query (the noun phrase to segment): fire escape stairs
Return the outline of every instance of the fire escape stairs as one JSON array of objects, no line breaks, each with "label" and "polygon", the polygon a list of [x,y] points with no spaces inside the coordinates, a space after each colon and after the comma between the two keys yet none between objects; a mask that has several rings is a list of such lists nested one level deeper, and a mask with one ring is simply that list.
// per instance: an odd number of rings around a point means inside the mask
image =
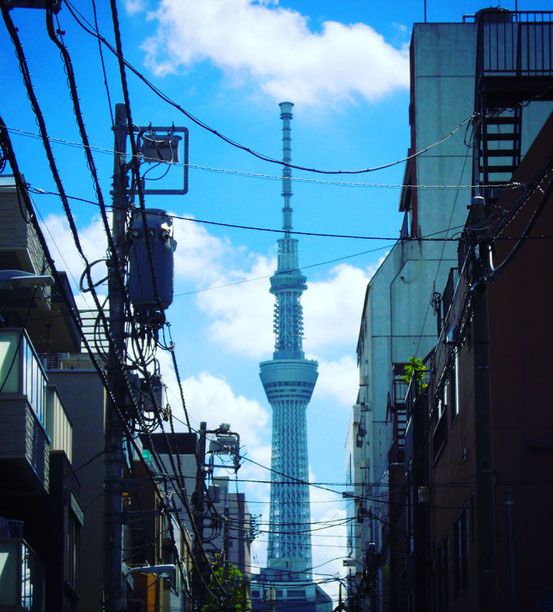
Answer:
[{"label": "fire escape stairs", "polygon": [[476,66],[475,108],[478,118],[474,135],[473,182],[476,186],[477,194],[484,195],[489,203],[495,202],[503,187],[508,185],[522,158],[521,141],[523,114],[523,108],[533,100],[548,101],[553,100],[553,11],[531,12],[513,12],[497,9],[489,9],[483,12],[478,22]]},{"label": "fire escape stairs", "polygon": [[521,159],[521,124],[522,118],[521,107],[517,106],[513,109],[499,113],[497,108],[483,108],[481,124],[478,168],[479,166],[480,185],[495,185],[490,191],[494,192],[508,184]]},{"label": "fire escape stairs", "polygon": [[396,405],[395,416],[395,424],[396,436],[399,446],[403,447],[405,443],[405,437],[407,422],[407,415],[405,405]]}]

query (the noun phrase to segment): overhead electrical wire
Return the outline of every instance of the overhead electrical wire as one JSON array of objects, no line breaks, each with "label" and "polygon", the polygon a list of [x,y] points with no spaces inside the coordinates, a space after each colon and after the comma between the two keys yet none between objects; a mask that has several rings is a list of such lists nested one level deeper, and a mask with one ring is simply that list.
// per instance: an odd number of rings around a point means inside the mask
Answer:
[{"label": "overhead electrical wire", "polygon": [[[117,55],[119,61],[121,82],[123,89],[128,128],[128,136],[130,140],[133,154],[131,166],[135,181],[135,185],[138,192],[141,212],[144,226],[148,228],[142,182],[139,175],[139,163],[136,154],[137,150],[134,135],[134,126],[131,115],[130,102],[126,77],[117,9],[115,0],[110,1],[114,32],[116,37]],[[214,572],[210,563],[195,520],[190,513],[189,501],[184,488],[184,494],[180,497],[191,518],[191,523],[200,552],[204,559],[206,568],[220,591],[224,597],[228,596],[228,592]],[[145,232],[149,267],[157,302],[161,305],[161,301],[159,297],[158,286],[153,261],[152,247],[149,239],[148,232]],[[180,488],[185,486],[180,462],[180,454],[177,453],[177,463],[176,467],[171,452],[169,458],[174,472],[179,474],[181,478]],[[207,583],[202,572],[198,570],[198,574],[207,592],[216,597]],[[163,432],[163,424],[159,416],[159,410],[154,411]],[[155,406],[156,404],[155,397],[151,395]],[[164,433],[166,440],[168,436]],[[198,565],[199,560],[195,559]]]},{"label": "overhead electrical wire", "polygon": [[[81,254],[86,262],[86,258],[83,253],[79,243],[78,237],[78,233],[74,232],[74,238],[78,249]],[[66,212],[71,226],[72,217],[67,205]],[[63,200],[64,193],[62,189],[60,189],[61,184],[58,180],[58,187],[60,194]],[[55,179],[57,176],[57,172],[55,169],[55,164],[51,164],[54,166],[52,169]],[[102,312],[102,307],[97,301],[97,308],[99,312]],[[89,281],[93,293],[94,284]],[[40,113],[36,113],[38,119],[40,120],[41,116]],[[87,263],[87,270],[89,271],[91,266]],[[132,436],[131,439],[132,442]]]},{"label": "overhead electrical wire", "polygon": [[[117,40],[115,49],[74,6],[69,0],[64,1],[76,22],[89,34],[99,40],[118,58],[119,62],[123,64],[154,92],[157,96],[180,112],[197,125],[235,148],[239,149],[263,161],[297,170],[313,173],[329,175],[340,175],[345,174],[350,175],[370,173],[392,167],[419,156],[437,146],[452,136],[465,125],[478,115],[474,114],[466,118],[456,126],[445,136],[425,148],[399,160],[384,164],[371,168],[351,170],[326,170],[306,167],[299,165],[291,164],[256,151],[231,139],[213,128],[190,113],[152,83],[139,71],[123,57]],[[87,21],[88,27],[84,24],[82,20]]]},{"label": "overhead electrical wire", "polygon": [[[45,240],[32,207],[32,204],[25,188],[25,184],[22,176],[19,171],[15,157],[9,141],[7,131],[4,132],[4,127],[2,119],[0,117],[0,137],[3,143],[2,149],[6,151],[18,189],[22,190],[23,197],[29,212],[30,219],[33,224],[41,245],[49,264],[50,270],[56,280],[57,284],[60,285],[60,280],[53,261],[51,257]],[[124,417],[116,403],[113,397],[111,389],[105,373],[97,361],[96,358],[80,325],[77,313],[73,312],[71,303],[67,302],[68,309],[80,334],[83,343],[109,397],[125,426],[128,439],[140,456],[139,450],[131,433],[126,426],[126,422]],[[63,297],[66,298],[65,294],[62,290]],[[185,542],[187,538],[183,538]],[[98,498],[104,494],[102,493]]]},{"label": "overhead electrical wire", "polygon": [[[302,177],[290,176],[292,182],[341,187],[396,189],[433,189],[437,190],[458,189],[473,189],[478,186],[470,184],[458,185],[434,184],[377,183],[334,181]],[[182,162],[173,161],[165,162],[169,166],[173,166],[239,176],[249,178],[276,181],[281,181],[282,177],[278,175],[273,175],[221,168]],[[72,147],[82,148],[84,144],[50,136],[52,142]],[[7,127],[10,131],[22,136],[40,138],[40,134],[19,128]],[[107,154],[111,156],[118,153],[112,149],[103,148],[98,146],[90,146],[91,150]],[[500,184],[490,183],[482,186],[490,188],[504,186]],[[522,186],[517,183],[511,183],[510,188],[518,188]],[[140,159],[149,160],[140,154]],[[129,159],[132,154],[128,154]]]},{"label": "overhead electrical wire", "polygon": [[[2,1],[2,12],[20,61],[20,65],[29,96],[43,135],[46,135],[46,129],[43,118],[31,85],[28,71],[17,33],[5,6]],[[54,179],[57,185],[70,225],[75,243],[80,254],[86,264],[86,257],[82,249],[77,231],[72,216],[51,151],[48,145],[48,138],[44,136],[43,141]],[[102,375],[104,374],[99,367],[83,335],[83,339],[88,348],[90,356],[98,371]],[[91,292],[94,297],[97,309],[100,314],[103,312],[94,290]],[[119,416],[123,423],[125,422],[119,408],[112,398],[115,409],[119,412]],[[24,186],[19,175],[17,175],[19,188],[24,189]],[[109,340],[109,330],[104,318],[104,322],[105,332]],[[13,163],[11,164],[14,174],[18,174]],[[104,384],[109,388],[107,380],[103,378]],[[89,275],[89,283],[92,288],[93,284]],[[122,372],[124,376],[125,371],[123,368]],[[88,263],[86,268],[89,270]]]},{"label": "overhead electrical wire", "polygon": [[[366,172],[371,171],[376,169],[366,169],[368,170],[360,171],[351,171],[356,173],[359,172]],[[319,172],[337,173],[338,173],[339,172],[322,171]],[[343,171],[339,171],[341,174]],[[119,53],[118,55],[123,55]],[[314,170],[309,170],[312,171],[316,171]],[[268,231],[272,231],[270,230],[265,230]],[[404,160],[403,160],[401,161],[406,161]],[[396,163],[401,163],[399,162],[398,162]],[[294,166],[293,166],[291,167],[296,167]],[[525,239],[525,238],[526,237],[522,238]],[[267,161],[269,161],[268,159]],[[275,161],[277,161],[276,159]]]},{"label": "overhead electrical wire", "polygon": [[[436,242],[451,241],[458,241],[458,238],[440,238],[434,237],[439,234],[450,231],[451,228],[444,230],[440,230],[424,236],[411,238],[402,238],[399,236],[379,236],[356,234],[344,234],[290,230],[289,234],[294,235],[313,237],[360,240],[371,241],[401,241],[405,242],[412,241],[432,241]],[[206,225],[211,225],[229,228],[261,232],[282,234],[282,228],[270,228],[266,227],[245,225],[202,219],[174,214],[150,212],[151,215],[162,215],[171,219]],[[32,192],[41,195],[51,195],[58,196],[59,194],[34,187],[30,187]],[[98,204],[92,200],[68,195],[68,198],[98,206]],[[107,208],[113,208],[113,206],[107,205]],[[465,226],[458,226],[459,229]],[[305,268],[310,266],[302,266]]]},{"label": "overhead electrical wire", "polygon": [[[458,185],[438,184],[383,183],[350,182],[337,181],[291,176],[291,182],[340,187],[357,188],[402,189],[442,190],[473,189],[477,187],[485,188],[506,187],[502,184],[495,183],[475,185],[469,184]],[[267,180],[278,182],[282,181],[282,176],[228,169],[176,161],[166,162],[168,166],[172,166],[238,176],[247,178]],[[82,148],[84,144],[65,139],[49,136],[50,140],[55,143],[71,147]],[[40,138],[40,134],[19,128],[7,126],[9,130],[19,135],[32,138]],[[121,153],[110,149],[91,145],[89,149],[112,156]],[[518,188],[522,186],[518,183],[514,182],[509,185],[510,188]],[[147,161],[149,160],[141,154],[137,154],[140,159]],[[127,154],[130,159],[132,154]]]}]

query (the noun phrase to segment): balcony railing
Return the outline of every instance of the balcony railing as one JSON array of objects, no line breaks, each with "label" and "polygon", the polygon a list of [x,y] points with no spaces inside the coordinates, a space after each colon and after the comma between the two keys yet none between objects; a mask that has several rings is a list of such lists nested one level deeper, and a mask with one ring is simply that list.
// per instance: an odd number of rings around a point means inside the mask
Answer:
[{"label": "balcony railing", "polygon": [[41,425],[45,425],[46,390],[47,378],[40,361],[24,329],[1,329],[0,334],[0,393],[8,393],[25,395],[29,404]]},{"label": "balcony railing", "polygon": [[72,462],[72,425],[67,414],[55,387],[49,385],[47,389],[46,416],[46,428],[50,441],[50,450],[64,451],[70,463]]},{"label": "balcony railing", "polygon": [[41,364],[25,331],[21,329],[0,329],[0,459],[4,465],[0,472],[0,480],[9,490],[20,491],[43,492],[48,490],[49,480],[49,439],[46,429],[46,395],[47,379]]},{"label": "balcony railing", "polygon": [[482,71],[488,75],[547,76],[553,74],[553,12],[549,11],[533,12],[506,12],[498,13],[493,11],[483,13],[481,18],[480,41],[482,53]]},{"label": "balcony railing", "polygon": [[0,609],[4,609],[17,611],[44,612],[45,604],[44,570],[40,559],[23,539],[0,539]]}]

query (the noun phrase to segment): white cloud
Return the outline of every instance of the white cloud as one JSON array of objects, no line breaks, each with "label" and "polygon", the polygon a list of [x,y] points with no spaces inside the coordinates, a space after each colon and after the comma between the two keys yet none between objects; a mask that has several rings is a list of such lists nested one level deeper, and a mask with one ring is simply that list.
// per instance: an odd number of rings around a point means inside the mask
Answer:
[{"label": "white cloud", "polygon": [[196,376],[181,381],[190,417],[197,424],[201,421],[206,421],[209,429],[218,427],[222,422],[230,423],[232,430],[238,432],[241,437],[241,444],[251,448],[256,447],[263,443],[262,433],[266,431],[270,417],[267,412],[257,401],[248,399],[242,395],[235,395],[228,382],[207,372],[203,372]]},{"label": "white cloud", "polygon": [[347,264],[340,264],[330,271],[329,280],[308,283],[309,288],[302,298],[304,308],[305,330],[305,336],[304,347],[314,352],[329,345],[343,344],[351,347],[356,345],[360,322],[365,290],[374,270],[367,271]]},{"label": "white cloud", "polygon": [[[75,290],[85,266],[84,261],[78,252],[66,218],[64,215],[49,214],[41,224],[47,240],[50,251],[55,261],[56,269],[67,271],[70,279],[73,283]],[[107,241],[100,215],[93,217],[89,225],[79,228],[79,237],[82,248],[87,258],[90,263],[106,257]],[[106,265],[102,263],[92,268],[92,278],[96,281],[106,276]]]},{"label": "white cloud", "polygon": [[352,356],[348,355],[336,361],[328,361],[319,360],[319,377],[315,387],[314,396],[315,399],[325,396],[329,396],[336,400],[339,404],[349,407],[355,402],[355,395],[358,384],[358,375],[356,362]]},{"label": "white cloud", "polygon": [[[212,235],[201,224],[175,220],[175,235],[178,244],[175,254],[175,274],[176,294],[186,281],[190,290],[203,289],[210,286],[229,285],[197,293],[197,305],[211,320],[207,332],[213,341],[235,353],[255,358],[269,357],[273,349],[272,317],[274,298],[269,292],[269,279],[276,267],[276,260],[261,255],[249,254],[231,244]],[[301,297],[304,308],[305,332],[304,349],[314,354],[329,347],[350,346],[356,342],[364,293],[374,268],[364,270],[347,264],[340,264],[329,271],[328,280],[309,282],[309,290]],[[85,265],[77,253],[64,216],[50,214],[44,222],[51,236],[50,245],[59,269],[68,268],[71,277],[78,282]],[[79,230],[81,242],[89,261],[105,258],[106,254],[106,240],[101,218],[97,216]],[[93,268],[95,280],[106,275],[105,265],[99,264]],[[344,377],[348,364],[342,360],[339,367]],[[326,390],[337,396],[341,393],[338,386],[334,391]],[[247,264],[240,266],[236,262],[245,259]],[[174,305],[171,316],[177,316]]]},{"label": "white cloud", "polygon": [[[331,492],[336,487],[321,488],[311,486],[310,491],[312,531],[312,561],[315,577],[319,574],[326,575],[344,575],[344,570],[342,560],[347,554],[347,518],[344,501],[340,496],[339,492]],[[339,587],[337,581],[323,585],[324,590],[332,597],[337,604]],[[310,470],[310,482],[316,482],[320,480]]]},{"label": "white cloud", "polygon": [[232,351],[255,357],[259,357],[270,352],[274,342],[272,331],[272,314],[274,299],[269,292],[269,277],[274,271],[277,263],[259,255],[249,270],[228,272],[225,283],[237,283],[249,279],[259,279],[198,294],[198,305],[213,318],[209,331],[211,338]]},{"label": "white cloud", "polygon": [[132,15],[145,10],[146,8],[146,4],[144,0],[125,0],[124,4],[126,12],[131,15]]},{"label": "white cloud", "polygon": [[[204,287],[222,281],[221,271],[223,267],[223,258],[231,251],[229,241],[222,240],[212,235],[198,222],[175,219],[174,224],[174,236],[177,242],[177,247],[174,255],[175,273],[176,280],[196,280],[200,286]],[[184,215],[192,219],[192,215]]]},{"label": "white cloud", "polygon": [[319,33],[310,29],[308,17],[296,11],[249,0],[162,0],[157,11],[148,14],[149,18],[158,23],[157,33],[144,43],[149,67],[159,75],[177,72],[180,67],[188,68],[196,63],[209,60],[239,84],[250,78],[267,95],[276,100],[288,99],[305,104],[333,103],[340,100],[362,98],[373,101],[396,89],[408,87],[408,55],[405,49],[399,50],[387,43],[381,35],[368,25],[361,23],[347,25],[332,21],[324,22]]},{"label": "white cloud", "polygon": [[[274,337],[272,333],[272,317],[274,298],[269,292],[269,279],[234,285],[198,294],[199,307],[214,319],[210,327],[211,338],[232,351],[256,358],[268,357],[274,345]],[[365,270],[341,263],[330,271],[328,280],[309,283],[308,291],[302,295],[306,335],[304,346],[311,354],[323,348],[356,345],[365,288],[375,268]],[[269,277],[275,270],[276,262],[259,255],[249,270],[229,272],[225,282],[232,283],[245,279]]]}]

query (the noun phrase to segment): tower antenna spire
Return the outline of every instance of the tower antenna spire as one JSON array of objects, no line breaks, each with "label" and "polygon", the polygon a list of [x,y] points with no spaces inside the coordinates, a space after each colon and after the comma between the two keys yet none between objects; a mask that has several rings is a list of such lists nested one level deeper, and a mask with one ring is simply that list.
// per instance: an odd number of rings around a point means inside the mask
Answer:
[{"label": "tower antenna spire", "polygon": [[291,169],[289,165],[292,159],[291,154],[291,129],[292,111],[293,103],[289,102],[281,102],[279,105],[281,110],[282,130],[282,148],[284,165],[282,171],[282,195],[284,199],[283,216],[283,229],[286,237],[289,238],[292,227],[292,216],[291,199],[292,195],[291,176]]}]

